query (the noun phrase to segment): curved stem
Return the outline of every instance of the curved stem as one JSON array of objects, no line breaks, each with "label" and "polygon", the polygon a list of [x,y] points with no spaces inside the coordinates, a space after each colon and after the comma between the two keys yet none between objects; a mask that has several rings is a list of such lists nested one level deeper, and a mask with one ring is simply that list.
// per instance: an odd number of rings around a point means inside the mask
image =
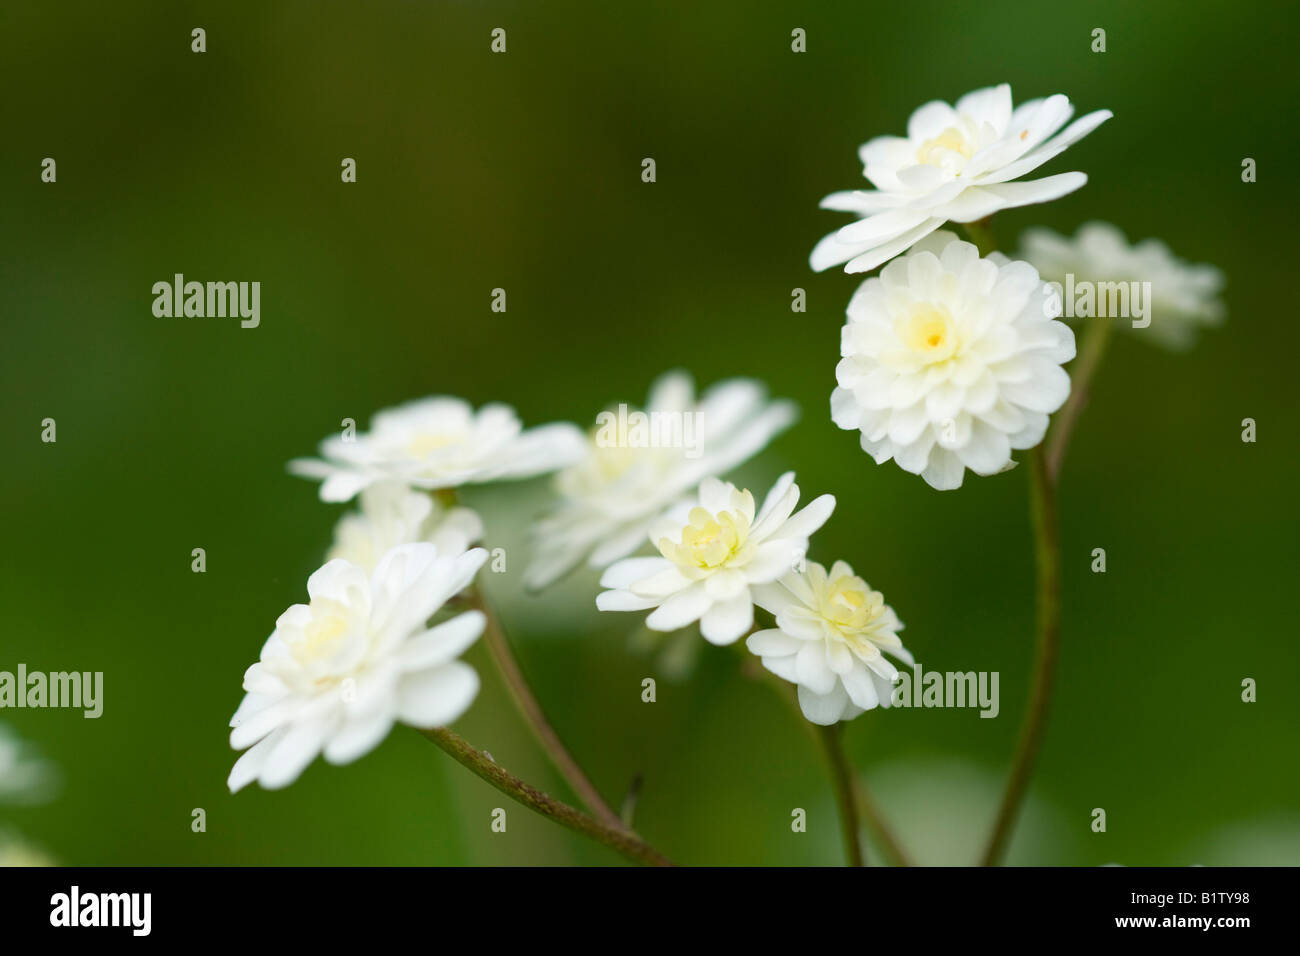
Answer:
[{"label": "curved stem", "polygon": [[[902,867],[910,867],[912,863],[877,806],[859,775],[852,774],[853,790],[863,819],[891,864]],[[794,694],[790,693],[790,685],[764,668],[753,658],[746,658],[744,672],[752,678],[765,680],[789,707],[801,726],[821,744],[824,729],[811,723],[802,714]]]},{"label": "curved stem", "polygon": [[625,828],[621,817],[608,806],[551,726],[518,663],[497,617],[476,583],[469,592],[471,605],[484,613],[486,622],[483,638],[503,678],[515,704],[555,768],[566,781],[583,804],[607,826],[614,828]]},{"label": "curved stem", "polygon": [[865,862],[860,840],[858,815],[859,795],[857,791],[855,775],[845,755],[842,740],[842,726],[838,724],[818,727],[819,733],[831,771],[831,780],[839,811],[844,846],[848,865],[854,867],[863,867]]},{"label": "curved stem", "polygon": [[1035,660],[1029,703],[1021,725],[1018,745],[994,827],[983,860],[983,866],[996,865],[1005,853],[1017,815],[1024,798],[1041,743],[1050,702],[1059,647],[1061,574],[1060,567],[1060,547],[1055,484],[1050,474],[1046,454],[1041,445],[1030,453],[1030,496],[1037,571],[1037,630]]},{"label": "curved stem", "polygon": [[879,842],[887,858],[892,865],[900,867],[909,867],[913,865],[906,852],[898,842],[866,787],[858,779],[857,793],[863,817],[872,833]]},{"label": "curved stem", "polygon": [[1059,480],[1059,475],[1074,427],[1089,398],[1091,383],[1106,349],[1115,319],[1107,317],[1095,317],[1086,321],[1077,358],[1071,369],[1071,391],[1047,439],[1047,472],[1049,480],[1054,484]]},{"label": "curved stem", "polygon": [[571,830],[597,841],[637,863],[656,866],[673,866],[672,862],[624,826],[610,826],[530,786],[495,763],[491,757],[475,748],[460,736],[444,727],[420,731],[455,760],[500,791],[525,806]]}]

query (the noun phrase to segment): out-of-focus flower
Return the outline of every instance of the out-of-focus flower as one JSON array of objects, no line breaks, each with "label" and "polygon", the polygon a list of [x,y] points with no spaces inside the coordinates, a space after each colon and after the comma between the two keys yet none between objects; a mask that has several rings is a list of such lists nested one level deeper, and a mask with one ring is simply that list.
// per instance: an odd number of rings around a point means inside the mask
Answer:
[{"label": "out-of-focus flower", "polygon": [[[1084,224],[1072,239],[1042,228],[1027,229],[1021,240],[1023,258],[1036,267],[1043,279],[1074,287],[1087,282],[1094,290],[1102,283],[1149,283],[1150,297],[1146,303],[1148,326],[1125,321],[1120,324],[1174,350],[1191,347],[1200,329],[1221,324],[1226,310],[1219,298],[1225,282],[1222,272],[1211,264],[1190,264],[1175,257],[1165,243],[1152,237],[1131,245],[1116,226],[1101,221]],[[1118,321],[1115,315],[1093,321]],[[1067,308],[1067,314],[1074,314],[1074,308]]]},{"label": "out-of-focus flower", "polygon": [[828,572],[823,565],[809,561],[804,572],[790,572],[774,583],[755,588],[755,603],[775,616],[777,628],[754,632],[747,640],[747,648],[761,658],[764,668],[798,686],[798,699],[802,712],[813,724],[828,725],[851,718],[876,706],[889,707],[898,670],[884,655],[885,651],[911,666],[914,661],[896,634],[904,627],[891,607],[841,560]]},{"label": "out-of-focus flower", "polygon": [[360,495],[360,510],[343,516],[335,527],[333,544],[327,559],[345,559],[370,573],[384,554],[402,544],[425,542],[434,544],[441,556],[448,557],[463,553],[483,535],[483,524],[477,513],[466,507],[443,508],[429,495],[395,482],[384,482],[367,487]]},{"label": "out-of-focus flower", "polygon": [[1013,110],[1009,84],[969,92],[953,106],[936,100],[919,107],[909,118],[906,137],[883,136],[870,140],[859,149],[866,177],[877,189],[833,193],[822,200],[822,208],[858,214],[863,218],[823,238],[811,253],[810,264],[817,272],[845,262],[847,273],[867,272],[899,254],[948,221],[967,223],[983,219],[1000,210],[1056,199],[1083,186],[1088,179],[1083,172],[1070,172],[1030,181],[1014,181],[1044,164],[1112,116],[1110,110],[1095,110],[1054,135],[1075,112],[1068,98],[1059,94],[1023,103]]},{"label": "out-of-focus flower", "polygon": [[321,459],[297,459],[289,463],[292,473],[323,480],[319,494],[323,501],[348,501],[367,486],[383,481],[394,481],[424,489],[454,488],[466,484],[527,477],[552,471],[577,461],[586,451],[581,431],[569,423],[556,423],[524,431],[512,407],[494,402],[474,410],[470,404],[456,397],[431,397],[382,411],[373,416],[371,432],[350,436],[343,434],[328,437],[320,446]]},{"label": "out-of-focus flower", "polygon": [[54,765],[39,755],[35,748],[21,738],[6,724],[0,724],[0,803],[31,805],[42,803],[52,797],[58,785],[58,774]]},{"label": "out-of-focus flower", "polygon": [[758,452],[797,417],[794,405],[787,401],[770,401],[762,384],[741,378],[714,384],[697,402],[691,378],[683,372],[670,372],[653,383],[645,411],[621,409],[601,414],[606,421],[591,433],[586,457],[555,476],[559,502],[534,528],[535,556],[524,577],[529,588],[545,588],[586,558],[592,568],[603,568],[632,552],[644,542],[652,523],[685,497],[705,478],[719,476]]},{"label": "out-of-focus flower", "polygon": [[839,386],[831,396],[832,419],[842,428],[860,430],[862,448],[880,464],[892,459],[939,490],[960,487],[966,468],[982,476],[1010,468],[1012,450],[1032,448],[1042,440],[1050,413],[1058,409],[1069,395],[1070,379],[1061,366],[1075,356],[1075,341],[1069,327],[1053,318],[1060,304],[1029,263],[980,257],[976,247],[944,231],[926,238],[907,256],[894,261],[860,286],[850,303],[836,373]]},{"label": "out-of-focus flower", "polygon": [[58,864],[43,850],[11,831],[0,831],[0,868],[17,867],[52,867]]},{"label": "out-of-focus flower", "polygon": [[431,543],[401,545],[384,555],[371,575],[345,560],[331,560],[308,579],[309,604],[294,605],[281,615],[259,658],[244,674],[245,697],[232,719],[231,746],[238,750],[249,748],[235,763],[227,783],[233,793],[254,780],[270,790],[291,784],[319,753],[334,765],[352,762],[378,745],[397,721],[423,728],[445,725],[459,717],[475,698],[480,684],[475,670],[456,658],[480,636],[486,621],[481,611],[467,611],[428,628],[427,621],[453,596],[466,588],[488,556],[482,548],[443,558]]},{"label": "out-of-focus flower", "polygon": [[750,629],[754,620],[752,586],[772,582],[799,564],[808,550],[808,537],[827,521],[836,503],[832,495],[821,496],[794,514],[800,493],[792,472],[782,475],[756,514],[752,494],[710,477],[699,488],[699,504],[677,507],[651,534],[662,556],[627,558],[609,567],[600,580],[607,589],[596,598],[600,610],[633,611],[655,608],[645,622],[652,630],[673,631],[699,621],[702,635],[713,644],[732,644]]}]

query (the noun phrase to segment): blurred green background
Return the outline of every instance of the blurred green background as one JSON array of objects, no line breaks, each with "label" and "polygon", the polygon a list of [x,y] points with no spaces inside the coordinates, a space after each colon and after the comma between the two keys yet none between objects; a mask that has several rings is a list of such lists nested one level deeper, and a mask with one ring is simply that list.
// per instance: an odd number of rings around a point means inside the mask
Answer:
[{"label": "blurred green background", "polygon": [[[104,671],[106,712],[6,711],[0,716],[62,768],[61,794],[41,808],[0,808],[0,822],[65,864],[611,863],[618,858],[514,806],[404,727],[353,766],[313,765],[288,791],[227,793],[227,721],[241,697],[240,680],[283,608],[302,599],[340,512],[284,467],[349,418],[431,392],[513,403],[527,422],[588,421],[610,401],[640,402],[660,371],[684,366],[702,383],[748,374],[801,403],[803,421],[737,474],[756,487],[795,467],[806,495],[835,492],[839,509],[814,542],[814,558],[848,558],[907,622],[904,639],[927,669],[1000,671],[1001,717],[982,721],[973,709],[870,712],[849,725],[848,746],[878,798],[923,862],[970,863],[984,838],[1024,705],[1032,627],[1032,583],[1024,469],[941,494],[892,465],[877,468],[827,413],[844,308],[859,278],[807,269],[811,245],[847,217],[816,208],[823,194],[861,184],[856,147],[872,135],[901,132],[916,105],[1008,80],[1018,100],[1064,91],[1081,112],[1109,106],[1116,117],[1042,171],[1086,170],[1090,184],[1059,202],[1000,214],[993,226],[1005,248],[1031,223],[1068,231],[1099,217],[1227,272],[1229,322],[1181,357],[1119,335],[1076,437],[1062,486],[1065,622],[1058,695],[1013,863],[1297,863],[1300,850],[1295,574],[1297,563],[1294,210],[1294,6],[1260,13],[1208,2],[1048,4],[288,2],[158,3],[4,3],[0,40],[5,145],[0,154],[4,548],[0,550],[0,669]],[[598,615],[590,573],[536,598],[521,594],[525,526],[548,492],[546,480],[470,491],[511,565],[486,581],[554,724],[611,800],[643,773],[638,828],[684,864],[839,863],[838,827],[819,755],[771,690],[742,676],[734,654],[702,646],[689,680],[669,681],[664,659],[636,648],[637,615]],[[566,798],[496,680],[484,648],[472,649],[485,689],[457,729],[513,770]],[[151,285],[178,272],[195,279],[262,282],[262,326],[244,331],[235,320],[154,318]],[[660,677],[657,704],[639,700],[644,676]],[[508,53],[489,53],[491,28],[508,30]],[[340,183],[341,158],[357,158],[358,183]],[[808,289],[808,313],[790,313],[792,288]],[[790,832],[793,807],[809,811],[808,834]],[[1092,548],[1107,550],[1107,574],[1089,573]],[[1240,702],[1242,678],[1259,681],[1258,703]],[[509,808],[506,835],[488,828],[496,806]],[[58,160],[57,184],[39,182],[45,156]],[[39,441],[44,417],[57,419],[58,444]],[[207,53],[190,53],[191,28],[207,30]],[[507,289],[509,312],[489,311],[494,287]],[[1258,421],[1258,443],[1241,443],[1242,418]],[[1092,28],[1107,29],[1108,52],[1090,52]],[[1090,832],[1092,808],[1107,810],[1107,833]],[[656,159],[658,182],[641,182],[641,158]],[[808,53],[790,52],[794,27],[807,30]],[[1258,160],[1258,183],[1239,179],[1246,156]],[[190,572],[194,547],[207,549],[207,573]],[[206,809],[207,832],[191,832],[191,810]]]}]

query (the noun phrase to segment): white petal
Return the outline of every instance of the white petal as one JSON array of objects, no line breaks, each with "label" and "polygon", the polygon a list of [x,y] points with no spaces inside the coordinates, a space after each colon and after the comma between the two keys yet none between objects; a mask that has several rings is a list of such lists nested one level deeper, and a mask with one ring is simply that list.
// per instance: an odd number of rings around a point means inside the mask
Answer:
[{"label": "white petal", "polygon": [[748,582],[757,585],[763,585],[772,582],[800,566],[806,556],[807,548],[807,540],[802,538],[791,538],[783,535],[758,545],[753,558],[744,566],[743,575]]},{"label": "white petal", "polygon": [[753,653],[762,657],[783,657],[797,654],[802,646],[802,642],[786,634],[779,629],[765,629],[753,633],[746,639],[746,647]]},{"label": "white petal", "polygon": [[701,618],[714,603],[704,582],[697,582],[689,587],[670,596],[653,612],[646,618],[646,624],[650,629],[658,631],[672,631],[688,626]]},{"label": "white petal", "polygon": [[751,571],[752,564],[746,566],[745,572],[734,569],[723,569],[711,575],[704,581],[706,591],[711,601],[723,601],[734,597],[746,588],[748,583],[747,574]]},{"label": "white petal", "polygon": [[611,590],[599,593],[596,599],[597,608],[602,611],[637,611],[649,609],[658,605],[659,600],[655,598],[645,598],[637,596],[626,590]]},{"label": "white petal", "polygon": [[828,694],[836,684],[837,676],[828,663],[824,646],[818,642],[805,642],[799,651],[796,663],[799,683],[819,695]]},{"label": "white petal", "polygon": [[293,783],[320,752],[324,741],[334,722],[332,717],[318,717],[296,723],[289,728],[267,755],[258,777],[259,782],[265,789],[278,789]]},{"label": "white petal", "polygon": [[711,643],[721,645],[733,643],[747,632],[753,625],[753,606],[750,596],[747,591],[727,601],[716,604],[709,608],[701,620],[701,634]]},{"label": "white petal", "polygon": [[433,669],[405,675],[397,688],[397,715],[400,720],[415,727],[427,728],[449,724],[462,715],[476,697],[479,687],[478,675],[471,666],[459,661],[454,661]]},{"label": "white petal", "polygon": [[806,539],[825,524],[834,510],[836,502],[834,495],[824,494],[815,499],[788,519],[774,534],[781,539]]},{"label": "white petal", "polygon": [[326,761],[335,765],[347,764],[356,760],[373,750],[387,735],[394,721],[394,713],[390,706],[348,721],[325,743],[323,754]]},{"label": "white petal", "polygon": [[952,490],[961,486],[965,469],[961,461],[953,452],[936,446],[931,452],[928,466],[922,474],[927,483],[938,490]]},{"label": "white petal", "polygon": [[482,611],[469,610],[407,640],[400,649],[399,654],[404,670],[418,670],[444,663],[457,657],[481,635],[486,623],[486,618]]},{"label": "white petal", "polygon": [[791,683],[797,683],[797,655],[779,656],[762,656],[761,661],[764,667],[776,676]]},{"label": "white petal", "polygon": [[690,585],[691,581],[675,566],[669,564],[656,573],[647,578],[637,582],[628,588],[634,594],[648,598],[665,598],[684,589]]},{"label": "white petal", "polygon": [[824,726],[832,725],[844,717],[850,703],[848,696],[841,685],[837,682],[834,688],[826,695],[818,695],[802,684],[798,688],[798,698],[801,710],[806,718],[812,723]]},{"label": "white petal", "polygon": [[891,242],[855,254],[848,262],[845,268],[846,273],[859,273],[868,272],[897,255],[905,251],[921,239],[944,224],[944,218],[932,217],[902,236]]},{"label": "white petal", "polygon": [[1007,434],[982,422],[975,422],[972,426],[970,441],[956,451],[966,467],[980,475],[991,475],[999,472],[1010,459],[1011,449]]},{"label": "white petal", "polygon": [[1041,179],[992,185],[982,187],[1000,198],[1004,203],[1004,208],[1011,208],[1054,200],[1078,189],[1087,183],[1087,175],[1081,172],[1070,172],[1052,176]]},{"label": "white petal", "polygon": [[1042,165],[1088,134],[1113,115],[1112,111],[1103,109],[1088,114],[1074,122],[1059,134],[1017,160],[980,178],[981,184],[1007,182],[1025,174]]},{"label": "white petal", "polygon": [[838,239],[839,229],[820,239],[809,256],[809,264],[813,271],[820,272],[859,256],[871,248],[869,243],[846,245]]},{"label": "white petal", "polygon": [[660,572],[672,568],[671,562],[661,556],[626,558],[606,568],[600,579],[601,586],[614,589],[625,589]]},{"label": "white petal", "polygon": [[865,243],[876,245],[890,241],[921,224],[927,217],[926,212],[909,209],[896,209],[870,216],[842,228],[838,235],[839,241],[846,245]]},{"label": "white petal", "polygon": [[260,774],[268,755],[287,732],[287,728],[281,728],[261,740],[241,755],[234,765],[227,781],[231,793],[236,792],[254,780]]},{"label": "white petal", "polygon": [[841,680],[847,694],[854,704],[864,710],[874,709],[880,702],[876,687],[872,679],[871,673],[867,668],[859,666],[851,669],[848,673],[841,675]]}]

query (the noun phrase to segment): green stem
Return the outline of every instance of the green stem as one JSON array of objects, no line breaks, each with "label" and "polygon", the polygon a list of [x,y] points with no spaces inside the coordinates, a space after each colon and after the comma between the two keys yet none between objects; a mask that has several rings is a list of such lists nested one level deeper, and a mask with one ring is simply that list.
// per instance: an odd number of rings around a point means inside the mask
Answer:
[{"label": "green stem", "polygon": [[1071,391],[1047,439],[1047,472],[1050,482],[1057,483],[1073,430],[1088,400],[1093,379],[1108,344],[1114,319],[1109,317],[1096,317],[1086,320],[1076,360],[1071,367]]},{"label": "green stem", "polygon": [[1059,647],[1061,584],[1060,547],[1055,484],[1049,472],[1046,454],[1041,445],[1029,453],[1031,512],[1037,571],[1037,629],[1035,659],[1029,703],[1021,725],[1017,748],[991,836],[983,860],[984,866],[997,865],[1004,855],[1031,777],[1041,744],[1051,698]]},{"label": "green stem", "polygon": [[898,842],[867,788],[860,779],[856,788],[863,819],[883,850],[886,857],[892,865],[900,867],[909,867],[913,865],[906,852]]},{"label": "green stem", "polygon": [[852,867],[861,867],[866,865],[861,845],[858,813],[859,797],[856,786],[856,778],[844,752],[842,739],[843,733],[841,724],[819,727],[819,735],[825,751],[830,769],[831,780],[839,811],[844,846],[848,865]]},{"label": "green stem", "polygon": [[569,829],[597,841],[636,863],[655,866],[673,866],[672,862],[623,825],[610,826],[530,786],[501,767],[488,755],[480,751],[449,729],[440,727],[420,731],[455,760],[510,798]]},{"label": "green stem", "polygon": [[[893,866],[908,867],[912,865],[909,857],[896,838],[860,776],[855,774],[853,778],[853,789],[861,816],[888,860]],[[749,677],[765,681],[788,706],[798,722],[819,744],[823,743],[822,728],[809,722],[803,715],[789,684],[767,670],[754,658],[748,657],[745,662],[744,671]]]},{"label": "green stem", "polygon": [[513,701],[553,765],[585,806],[607,826],[613,828],[625,828],[622,818],[610,808],[567,749],[549,722],[514,655],[498,618],[485,599],[479,586],[475,583],[469,593],[471,605],[484,613],[487,622],[482,639],[488,647]]}]

